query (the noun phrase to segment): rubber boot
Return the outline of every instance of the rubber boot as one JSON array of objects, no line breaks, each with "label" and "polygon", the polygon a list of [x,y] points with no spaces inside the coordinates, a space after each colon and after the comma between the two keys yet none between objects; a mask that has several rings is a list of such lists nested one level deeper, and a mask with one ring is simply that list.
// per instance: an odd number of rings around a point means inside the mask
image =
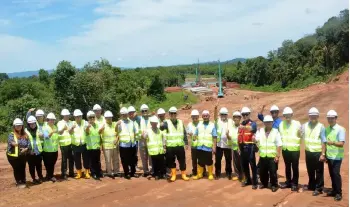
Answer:
[{"label": "rubber boot", "polygon": [[90,171],[89,169],[86,169],[85,173],[85,177],[86,179],[90,179],[91,178]]},{"label": "rubber boot", "polygon": [[176,180],[176,168],[171,168],[171,176],[170,181],[173,182]]},{"label": "rubber boot", "polygon": [[208,179],[210,180],[214,180],[213,171],[213,165],[209,166],[208,167]]},{"label": "rubber boot", "polygon": [[203,176],[203,172],[204,168],[203,168],[199,165],[197,165],[197,175],[193,177],[193,180],[198,180],[202,178]]},{"label": "rubber boot", "polygon": [[184,181],[188,181],[189,179],[186,174],[186,171],[181,171],[182,178]]},{"label": "rubber boot", "polygon": [[82,170],[77,170],[77,174],[75,178],[76,179],[80,179],[82,176]]},{"label": "rubber boot", "polygon": [[232,181],[237,181],[239,179],[238,176],[233,176],[232,179]]}]

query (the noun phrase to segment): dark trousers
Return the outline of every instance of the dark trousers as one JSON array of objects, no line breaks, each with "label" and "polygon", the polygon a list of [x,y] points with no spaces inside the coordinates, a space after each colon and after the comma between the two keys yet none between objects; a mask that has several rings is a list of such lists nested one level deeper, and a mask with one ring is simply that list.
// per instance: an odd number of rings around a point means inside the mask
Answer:
[{"label": "dark trousers", "polygon": [[26,169],[25,171],[26,165],[26,159],[27,159],[25,155],[19,155],[18,157],[14,157],[10,156],[7,155],[8,160],[13,169],[14,176],[17,184],[25,184],[26,182]]},{"label": "dark trousers", "polygon": [[221,174],[221,161],[224,154],[225,160],[225,164],[226,162],[225,169],[226,175],[231,175],[232,173],[232,149],[228,148],[222,148],[218,147],[216,148],[215,165],[215,174],[218,176],[222,175]]},{"label": "dark trousers", "polygon": [[28,157],[29,171],[31,176],[34,181],[35,177],[35,172],[36,170],[39,179],[41,179],[43,178],[42,171],[42,155],[40,154],[38,155],[29,155]]},{"label": "dark trousers", "polygon": [[[286,184],[289,184],[293,186],[298,186],[299,174],[299,163],[300,151],[294,151],[282,150],[282,153],[285,165]],[[292,170],[293,172],[293,178],[292,175]]]},{"label": "dark trousers", "polygon": [[100,177],[102,174],[101,164],[100,157],[101,152],[100,149],[90,149],[92,150],[87,150],[88,158],[89,156],[90,164],[91,174]]},{"label": "dark trousers", "polygon": [[166,174],[164,158],[165,156],[164,154],[160,154],[158,155],[154,155],[150,156],[152,160],[152,164],[154,168],[153,167],[154,176],[162,177],[163,176]]},{"label": "dark trousers", "polygon": [[[246,179],[246,183],[250,184],[251,182],[253,185],[257,185],[258,181],[257,180],[257,170],[256,166],[255,149],[256,146],[253,144],[240,144],[241,158],[241,162],[244,174]],[[252,174],[252,178],[251,179],[250,173],[250,169],[251,167]]]},{"label": "dark trousers", "polygon": [[241,160],[240,156],[237,150],[233,150],[233,165],[235,173],[241,181],[243,178],[243,174],[244,174],[242,169]]},{"label": "dark trousers", "polygon": [[68,160],[69,170],[69,175],[74,175],[74,158],[72,150],[72,145],[67,145],[69,146],[62,146],[60,147],[62,159],[61,166],[61,176],[66,175],[67,171],[67,162]]},{"label": "dark trousers", "polygon": [[72,147],[74,155],[74,160],[75,166],[77,170],[81,170],[82,168],[82,164],[81,160],[83,159],[83,166],[85,169],[89,169],[89,162],[90,164],[89,158],[86,147],[86,145],[82,145],[78,146],[72,145]]},{"label": "dark trousers", "polygon": [[176,162],[175,164],[176,158],[178,161],[180,166],[180,170],[183,171],[187,170],[186,169],[186,166],[185,151],[183,146],[177,146],[175,147],[166,147],[166,157],[167,167],[171,169],[174,168],[176,168]]},{"label": "dark trousers", "polygon": [[277,187],[278,182],[277,181],[277,163],[275,163],[274,158],[262,157],[261,156],[259,160],[260,164],[260,179],[263,186],[267,188],[269,180],[270,178],[271,186]]},{"label": "dark trousers", "polygon": [[136,154],[137,150],[136,151],[137,146],[133,147],[119,147],[120,157],[122,165],[124,171],[124,175],[128,175],[133,176],[136,172],[136,168],[137,158]]},{"label": "dark trousers", "polygon": [[315,190],[322,191],[324,186],[324,162],[320,162],[319,159],[321,155],[321,152],[313,152],[305,151],[306,157],[306,164],[308,176],[309,177],[308,188],[311,190]]},{"label": "dark trousers", "polygon": [[328,163],[328,166],[331,179],[332,183],[332,191],[336,194],[342,194],[342,181],[340,173],[340,169],[342,161],[343,160],[333,160],[327,159]]},{"label": "dark trousers", "polygon": [[43,152],[43,159],[46,170],[46,177],[47,179],[51,179],[54,175],[54,170],[58,155],[58,152]]},{"label": "dark trousers", "polygon": [[209,166],[213,165],[212,154],[212,152],[211,151],[207,151],[199,150],[197,151],[198,161],[198,165],[204,168],[206,167],[204,166]]},{"label": "dark trousers", "polygon": [[197,153],[197,149],[195,148],[191,148],[191,152],[192,166],[192,175],[197,175],[197,162],[198,164],[197,159],[198,161]]}]

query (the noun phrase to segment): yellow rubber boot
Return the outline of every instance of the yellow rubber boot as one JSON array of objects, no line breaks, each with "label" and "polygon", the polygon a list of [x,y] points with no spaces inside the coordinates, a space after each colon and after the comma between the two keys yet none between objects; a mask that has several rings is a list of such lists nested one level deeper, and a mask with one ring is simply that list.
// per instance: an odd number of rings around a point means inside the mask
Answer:
[{"label": "yellow rubber boot", "polygon": [[173,182],[176,180],[176,168],[171,168],[171,176],[170,181]]},{"label": "yellow rubber boot", "polygon": [[90,174],[90,170],[88,169],[86,169],[85,173],[85,177],[86,179],[90,179],[91,178]]},{"label": "yellow rubber boot", "polygon": [[210,180],[214,180],[213,171],[213,165],[209,166],[208,167],[208,179]]},{"label": "yellow rubber boot", "polygon": [[80,179],[82,176],[82,170],[77,170],[77,174],[75,178],[76,179]]},{"label": "yellow rubber boot", "polygon": [[186,174],[186,171],[181,171],[182,179],[185,181],[189,181],[189,179]]},{"label": "yellow rubber boot", "polygon": [[233,178],[232,176],[232,181],[237,181],[238,180],[238,176],[234,176]]},{"label": "yellow rubber boot", "polygon": [[203,176],[203,168],[201,166],[197,165],[197,175],[193,177],[193,180],[198,180],[202,178]]}]

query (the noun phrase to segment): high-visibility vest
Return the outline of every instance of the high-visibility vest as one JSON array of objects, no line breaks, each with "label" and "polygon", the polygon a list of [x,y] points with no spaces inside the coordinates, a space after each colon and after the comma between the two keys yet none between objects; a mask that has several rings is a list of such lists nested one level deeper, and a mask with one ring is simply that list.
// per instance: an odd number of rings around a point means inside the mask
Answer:
[{"label": "high-visibility vest", "polygon": [[233,150],[238,150],[238,132],[239,126],[235,126],[234,123],[229,129],[229,134],[231,138],[231,141],[232,145],[231,145]]},{"label": "high-visibility vest", "polygon": [[265,128],[261,128],[260,130],[259,147],[259,155],[260,157],[264,157],[273,158],[277,156],[277,147],[275,141],[276,143],[276,135],[279,133],[277,129],[273,128],[271,130],[267,138]]},{"label": "high-visibility vest", "polygon": [[132,121],[134,120],[130,120],[133,122],[135,129],[135,140],[138,141],[141,139],[142,132],[141,131],[139,125],[136,120]]},{"label": "high-visibility vest", "polygon": [[146,130],[151,128],[151,123],[150,125],[149,117],[147,120],[142,117],[140,119],[140,127],[141,133]]},{"label": "high-visibility vest", "polygon": [[100,126],[102,126],[102,124],[106,123],[105,118],[105,117],[101,115],[100,118],[95,117],[97,118],[95,118],[95,123],[99,125]]},{"label": "high-visibility vest", "polygon": [[80,125],[75,121],[73,121],[73,126],[75,123],[76,127],[73,129],[72,144],[76,146],[84,145],[85,143],[85,127],[86,121],[83,119],[82,118]]},{"label": "high-visibility vest", "polygon": [[102,137],[102,145],[104,149],[112,149],[116,148],[116,144],[115,146],[114,142],[116,139],[116,133],[115,129],[116,125],[116,122],[112,122],[110,125],[106,123],[105,126],[103,133],[101,139]]},{"label": "high-visibility vest", "polygon": [[192,139],[191,146],[193,147],[197,147],[198,145],[198,140],[197,138],[194,142],[193,138],[197,128],[200,122],[196,123],[198,124],[196,125],[192,122],[190,122],[187,127],[188,127],[189,131],[193,132],[192,133],[192,137],[191,141]]},{"label": "high-visibility vest", "polygon": [[[43,151],[41,142],[38,134],[39,134],[37,129],[36,134],[36,144],[38,148],[38,151],[41,152]],[[26,129],[25,130],[25,131],[29,138],[31,145],[33,152],[34,150],[34,141],[32,136],[30,132]]]},{"label": "high-visibility vest", "polygon": [[311,129],[309,122],[304,124],[304,130],[305,150],[311,152],[322,152],[322,146],[321,135],[321,131],[323,126],[324,125],[318,122],[314,127],[315,128]]},{"label": "high-visibility vest", "polygon": [[[219,118],[216,123],[217,129],[216,127],[217,133],[217,142],[218,144],[221,140],[221,137],[224,132],[226,135],[226,130],[229,130],[232,125],[233,127],[233,120],[231,119],[229,119],[225,122],[224,122]],[[229,145],[232,143],[230,142],[226,143]]]},{"label": "high-visibility vest", "polygon": [[[343,159],[344,157],[344,147],[340,147],[332,145],[326,145],[326,155],[328,159]],[[336,128],[334,125],[332,129],[329,125],[326,129],[325,129],[327,141],[337,142],[337,135],[341,129],[345,130],[344,128],[338,125]]]},{"label": "high-visibility vest", "polygon": [[288,126],[287,127],[287,123],[284,119],[279,126],[279,131],[281,135],[283,145],[282,149],[284,150],[293,151],[299,151],[300,149],[300,137],[298,137],[298,133],[299,129],[298,126],[300,125],[298,121],[292,120],[290,125]]},{"label": "high-visibility vest", "polygon": [[155,155],[164,154],[163,139],[164,132],[160,131],[158,127],[156,133],[151,129],[147,129],[147,137],[148,135],[147,144],[148,153],[150,156]]},{"label": "high-visibility vest", "polygon": [[[254,143],[253,140],[254,133],[249,129],[248,129],[243,128],[238,130],[238,141],[239,143],[252,144]],[[239,126],[251,126],[252,121],[248,121],[250,122],[245,125],[242,125],[242,124]]]},{"label": "high-visibility vest", "polygon": [[205,122],[201,122],[197,127],[198,127],[198,146],[204,146],[210,148],[213,146],[213,141],[212,132],[215,127],[214,123],[210,122],[208,124],[205,128],[204,123]]},{"label": "high-visibility vest", "polygon": [[[37,122],[36,120],[36,126],[37,124],[38,131],[42,133],[43,131],[43,127],[47,125],[47,122],[43,122],[43,124],[39,124],[38,120]],[[44,140],[42,139],[40,139],[41,144],[43,145]]]},{"label": "high-visibility vest", "polygon": [[168,128],[168,132],[166,134],[166,146],[169,147],[184,146],[184,139],[183,141],[184,136],[184,132],[183,123],[181,120],[177,119],[177,127],[176,129],[171,120],[166,120]]},{"label": "high-visibility vest", "polygon": [[89,150],[100,149],[101,145],[101,141],[99,131],[99,126],[96,122],[93,126],[92,124],[90,128],[89,127],[89,131],[88,135],[86,132],[86,144],[87,150]]},{"label": "high-visibility vest", "polygon": [[[18,153],[19,149],[18,151],[18,145],[14,147],[15,149],[16,150],[12,153],[8,151],[7,154],[8,155],[12,157],[18,157]],[[14,141],[17,145],[18,143],[18,139],[16,135],[16,133],[15,135],[12,131],[11,134],[13,134],[14,137]]]},{"label": "high-visibility vest", "polygon": [[119,137],[119,142],[123,143],[127,143],[131,142],[133,143],[135,139],[134,129],[134,125],[133,121],[132,121],[128,119],[128,124],[125,123],[124,120],[121,120],[121,126],[120,124],[121,130],[118,135]]},{"label": "high-visibility vest", "polygon": [[59,145],[62,146],[66,146],[71,145],[72,141],[72,136],[69,132],[69,128],[71,127],[73,122],[69,120],[69,121],[66,122],[65,120],[61,120],[57,123],[57,127],[60,128],[64,128],[67,124],[67,130],[64,130],[63,133],[58,135]]},{"label": "high-visibility vest", "polygon": [[52,129],[47,123],[47,125],[43,127],[45,128],[43,130],[48,132],[49,134],[53,131],[55,130],[56,132],[52,134],[52,136],[48,138],[44,138],[44,144],[43,151],[46,152],[57,152],[58,150],[58,138],[57,127],[54,125]]}]

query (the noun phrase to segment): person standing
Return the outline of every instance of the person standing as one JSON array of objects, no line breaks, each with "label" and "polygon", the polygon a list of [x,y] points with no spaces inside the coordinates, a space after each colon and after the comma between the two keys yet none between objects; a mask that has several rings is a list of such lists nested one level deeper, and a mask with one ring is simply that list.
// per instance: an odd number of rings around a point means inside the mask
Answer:
[{"label": "person standing", "polygon": [[258,144],[259,148],[259,153],[261,166],[260,173],[260,179],[262,184],[262,188],[267,188],[269,180],[270,180],[272,192],[276,192],[278,188],[277,167],[281,151],[282,142],[280,134],[277,129],[273,128],[273,117],[267,114],[264,118],[264,128],[261,128],[256,134],[255,140]]},{"label": "person standing", "polygon": [[[140,129],[138,122],[140,122],[139,118],[136,114],[136,110],[133,106],[129,106],[128,109],[128,115],[130,120],[133,121],[134,126],[135,124],[136,132],[135,136],[136,146],[136,170],[139,171],[140,169],[137,164],[138,162],[138,151],[139,142],[141,134]],[[121,119],[120,121],[119,119],[118,124],[120,124]]]},{"label": "person standing", "polygon": [[10,133],[8,137],[7,156],[7,158],[9,162],[13,169],[14,177],[16,182],[16,186],[19,188],[25,188],[26,186],[26,159],[27,153],[31,150],[31,146],[30,141],[28,138],[28,136],[25,132],[23,125],[23,121],[21,119],[17,118],[16,118],[13,123],[13,132]]},{"label": "person standing", "polygon": [[192,169],[192,175],[190,176],[195,176],[197,175],[197,171],[198,159],[197,152],[198,140],[194,140],[194,136],[198,126],[199,122],[199,111],[195,109],[193,111],[192,109],[191,116],[192,122],[191,122],[187,125],[186,132],[187,130],[188,139],[191,140],[191,151]]},{"label": "person standing", "polygon": [[104,123],[105,123],[105,118],[102,114],[102,109],[100,105],[99,104],[95,104],[93,107],[93,111],[95,114],[95,123],[100,126]]},{"label": "person standing", "polygon": [[318,121],[319,117],[319,112],[317,108],[313,107],[308,112],[309,117],[309,121],[302,125],[302,137],[304,141],[305,145],[306,165],[309,179],[308,184],[308,190],[314,191],[312,196],[316,196],[323,192],[324,182],[324,163],[319,160],[322,152],[322,142],[325,138],[325,129],[323,124]]},{"label": "person standing", "polygon": [[326,194],[328,196],[334,196],[335,201],[342,201],[342,181],[340,173],[341,164],[344,157],[345,132],[345,129],[337,123],[338,114],[335,110],[331,110],[327,112],[327,119],[329,126],[325,130],[325,137],[322,141],[322,153],[319,161],[327,161],[330,175],[332,183],[332,190]]},{"label": "person standing", "polygon": [[[272,127],[276,129],[279,129],[279,125],[282,121],[282,120],[279,116],[279,107],[276,105],[272,105],[270,109],[270,113],[273,119],[273,125]],[[258,112],[258,119],[263,122],[264,118],[263,112],[265,108],[266,104],[265,106],[264,104],[261,110],[259,114]]]},{"label": "person standing", "polygon": [[72,136],[69,132],[71,129],[73,125],[72,121],[69,120],[70,114],[70,113],[67,109],[63,109],[61,112],[62,120],[61,120],[57,123],[58,133],[58,140],[60,147],[62,160],[61,163],[61,179],[66,180],[67,178],[67,162],[68,160],[69,177],[74,177],[74,158],[72,148]]},{"label": "person standing", "polygon": [[[144,177],[146,177],[149,175],[150,175],[151,170],[150,170],[149,166],[152,166],[151,160],[149,157],[147,148],[146,141],[141,139],[139,142],[139,150],[143,168]],[[142,104],[140,108],[142,116],[138,119],[140,123],[138,123],[139,127],[140,127],[140,134],[141,134],[150,128],[149,117],[149,108],[146,104]]]},{"label": "person standing", "polygon": [[[42,134],[43,132],[42,130],[43,128],[47,123],[44,118],[45,114],[43,110],[39,109],[35,112],[35,116],[37,121],[36,123],[39,133]],[[35,108],[30,108],[32,109],[29,109],[26,115],[26,119],[28,119],[30,115],[31,117],[33,110],[34,112]],[[42,145],[43,147],[43,139],[40,140]]]}]

